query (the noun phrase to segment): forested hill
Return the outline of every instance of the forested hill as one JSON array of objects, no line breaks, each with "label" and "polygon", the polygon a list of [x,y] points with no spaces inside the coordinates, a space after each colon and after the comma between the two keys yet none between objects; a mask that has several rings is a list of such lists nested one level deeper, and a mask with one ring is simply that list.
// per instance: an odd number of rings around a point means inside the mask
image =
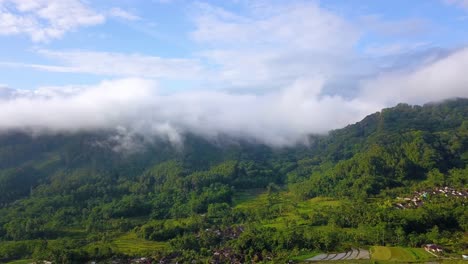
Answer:
[{"label": "forested hill", "polygon": [[[360,122],[332,132],[327,136],[310,136],[310,145],[276,149],[256,143],[220,137],[214,141],[186,134],[183,146],[173,145],[161,139],[149,140],[135,135],[129,143],[121,134],[108,132],[38,135],[14,131],[4,132],[0,137],[0,241],[28,241],[15,253],[3,253],[0,246],[0,260],[21,257],[49,257],[66,252],[76,254],[76,259],[104,258],[114,254],[117,249],[109,246],[113,250],[104,252],[100,247],[122,232],[134,232],[142,239],[169,242],[183,234],[196,233],[207,226],[188,225],[168,227],[156,221],[168,221],[172,219],[194,219],[207,214],[212,216],[209,226],[247,224],[254,220],[247,213],[233,215],[229,213],[235,206],[234,198],[251,189],[288,192],[297,202],[320,196],[361,201],[370,198],[394,197],[398,194],[439,186],[466,189],[468,177],[468,99],[458,99],[422,106],[399,105],[368,116]],[[37,241],[57,240],[72,237],[69,230],[86,230],[88,237],[73,240],[73,246],[57,249]],[[452,232],[465,230],[467,223],[456,222],[464,216],[454,214],[450,227]],[[167,253],[180,252],[183,247],[177,241],[163,251]],[[254,249],[230,246],[241,252],[255,253]],[[211,242],[206,248],[219,247],[224,241]],[[196,251],[204,257],[210,256],[207,252]]]},{"label": "forested hill", "polygon": [[329,136],[317,140],[307,155],[297,162],[298,168],[289,175],[292,182],[300,182],[297,192],[307,196],[313,196],[321,194],[334,195],[363,196],[376,195],[383,189],[406,186],[412,186],[417,183],[426,184],[453,184],[459,186],[466,186],[466,176],[458,176],[450,174],[466,167],[468,160],[468,99],[459,99],[437,104],[427,104],[423,106],[412,106],[405,104],[400,104],[392,108],[384,109],[380,112],[368,116],[360,122],[339,130],[332,131]]}]

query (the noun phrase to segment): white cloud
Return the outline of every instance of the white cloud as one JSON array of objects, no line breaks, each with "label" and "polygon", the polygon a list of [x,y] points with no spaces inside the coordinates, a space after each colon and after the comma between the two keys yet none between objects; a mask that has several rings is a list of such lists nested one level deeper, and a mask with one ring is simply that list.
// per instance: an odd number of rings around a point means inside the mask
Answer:
[{"label": "white cloud", "polygon": [[94,86],[86,87],[67,87],[58,89],[53,87],[43,88],[0,100],[0,130],[23,129],[39,133],[89,131],[110,129],[131,134],[135,133],[151,136],[162,136],[178,142],[184,132],[189,132],[210,138],[221,134],[249,139],[277,146],[287,145],[302,142],[309,133],[324,133],[330,129],[340,127],[357,120],[376,107],[375,106],[346,100],[340,97],[318,97],[322,84],[320,80],[300,80],[280,91],[271,92],[263,95],[206,91],[200,92],[182,92],[168,95],[161,92],[153,82],[140,79],[124,79],[113,81],[106,81]]},{"label": "white cloud", "polygon": [[195,79],[201,74],[202,68],[196,60],[190,59],[163,58],[159,57],[136,54],[112,53],[108,52],[72,51],[55,51],[42,49],[36,51],[41,55],[56,61],[56,65],[29,64],[17,65],[18,66],[29,67],[41,70],[56,72],[62,72],[83,73],[108,76],[143,77],[150,78],[187,79]]},{"label": "white cloud", "polygon": [[89,26],[99,24],[105,22],[105,16],[96,12],[78,0],[37,0],[33,1],[27,0],[2,0],[0,3],[0,34],[4,35],[23,34],[29,35],[34,42],[41,42],[62,37],[67,32],[83,26]]},{"label": "white cloud", "polygon": [[357,96],[348,98],[337,95],[323,95],[324,82],[323,78],[299,78],[290,84],[276,90],[269,90],[261,94],[246,92],[239,93],[219,90],[189,91],[168,93],[162,89],[153,81],[135,78],[105,81],[93,86],[44,87],[36,90],[15,90],[7,88],[0,89],[0,131],[19,129],[41,133],[111,130],[117,131],[121,138],[127,139],[136,134],[150,138],[156,136],[164,137],[179,144],[184,134],[188,132],[208,138],[213,138],[222,135],[253,140],[275,146],[289,145],[306,141],[307,135],[326,132],[360,120],[368,114],[400,102],[415,103],[423,103],[457,97],[468,97],[468,76],[464,71],[468,66],[468,48],[454,52],[450,55],[412,71],[386,74],[363,83]]},{"label": "white cloud", "polygon": [[360,33],[340,17],[319,7],[314,1],[309,3],[298,3],[266,7],[256,6],[255,12],[245,15],[236,14],[223,9],[205,4],[199,4],[199,13],[195,17],[196,29],[191,35],[196,41],[215,46],[233,44],[238,47],[241,43],[245,47],[275,47],[279,46],[319,52],[336,53],[346,52],[356,44]]},{"label": "white cloud", "polygon": [[134,14],[120,8],[115,7],[111,9],[110,10],[108,13],[109,16],[114,17],[120,18],[125,20],[134,21],[142,19],[138,16]]},{"label": "white cloud", "polygon": [[3,99],[8,99],[17,94],[17,91],[14,89],[10,88],[6,85],[0,84],[0,100]]},{"label": "white cloud", "polygon": [[446,57],[418,68],[410,72],[402,71],[384,74],[378,77],[363,83],[362,90],[359,98],[366,101],[372,100],[380,104],[390,106],[400,102],[415,103],[421,104],[431,101],[437,101],[449,98],[458,97],[468,97],[468,75],[465,73],[468,68],[468,48],[454,52]]},{"label": "white cloud", "polygon": [[213,73],[211,79],[219,84],[231,87],[260,88],[276,88],[288,85],[300,78],[327,78],[335,74],[348,64],[360,34],[352,25],[338,16],[322,8],[316,2],[299,2],[264,6],[258,3],[249,2],[246,6],[247,13],[242,14],[234,13],[224,9],[204,3],[198,3],[193,18],[196,28],[191,36],[203,49],[197,54],[212,67]]},{"label": "white cloud", "polygon": [[36,129],[48,131],[75,131],[84,129],[99,129],[104,128],[118,124],[119,120],[125,116],[132,115],[134,108],[139,107],[142,97],[148,93],[148,85],[145,81],[135,80],[125,80],[118,83],[104,82],[93,88],[68,87],[68,92],[55,93],[53,88],[46,88],[19,94],[12,98],[0,101],[1,108],[5,111],[0,115],[9,120],[3,120],[0,125],[3,129],[26,128]]},{"label": "white cloud", "polygon": [[116,7],[112,8],[107,12],[100,12],[95,10],[80,0],[0,0],[0,35],[7,35],[26,34],[35,42],[46,42],[51,40],[60,38],[66,33],[82,27],[97,25],[105,22],[107,16],[112,17],[116,17],[127,20],[134,21],[139,19],[139,17],[129,12]]},{"label": "white cloud", "polygon": [[127,147],[133,145],[128,140],[136,134],[151,138],[155,136],[165,137],[175,143],[180,143],[184,134],[188,132],[208,138],[214,138],[220,135],[242,138],[277,146],[282,146],[305,142],[307,135],[326,132],[360,120],[368,114],[400,102],[415,103],[423,103],[457,97],[468,97],[468,76],[464,71],[468,66],[468,48],[454,52],[448,56],[409,72],[400,72],[382,75],[363,83],[357,96],[348,98],[337,95],[323,95],[324,82],[323,78],[299,78],[278,90],[269,90],[261,94],[245,92],[236,93],[219,90],[189,91],[168,93],[160,88],[155,82],[139,78],[105,81],[93,86],[44,87],[36,90],[15,90],[7,88],[0,89],[0,131],[19,129],[40,133],[110,130],[117,131],[118,137],[125,141]]}]

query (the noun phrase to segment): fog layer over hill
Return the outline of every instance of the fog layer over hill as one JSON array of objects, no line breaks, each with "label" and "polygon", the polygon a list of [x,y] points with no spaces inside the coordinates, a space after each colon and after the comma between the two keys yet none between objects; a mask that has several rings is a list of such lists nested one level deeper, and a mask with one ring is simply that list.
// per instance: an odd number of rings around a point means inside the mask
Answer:
[{"label": "fog layer over hill", "polygon": [[335,94],[326,94],[324,90],[324,80],[317,78],[298,79],[286,88],[259,92],[230,92],[223,90],[193,90],[167,93],[157,82],[139,78],[130,78],[104,81],[96,85],[86,86],[45,87],[34,90],[17,90],[9,88],[0,88],[0,131],[23,130],[36,134],[104,130],[114,130],[123,135],[141,134],[146,137],[159,136],[169,139],[172,143],[182,143],[181,134],[190,133],[209,138],[223,134],[233,137],[256,140],[274,146],[283,146],[306,142],[306,136],[312,134],[321,134],[357,121],[371,113],[399,102],[422,103],[456,97],[468,97],[468,75],[462,73],[468,63],[468,49],[455,52],[444,58],[409,73],[392,72],[362,83],[356,96],[350,98]]}]

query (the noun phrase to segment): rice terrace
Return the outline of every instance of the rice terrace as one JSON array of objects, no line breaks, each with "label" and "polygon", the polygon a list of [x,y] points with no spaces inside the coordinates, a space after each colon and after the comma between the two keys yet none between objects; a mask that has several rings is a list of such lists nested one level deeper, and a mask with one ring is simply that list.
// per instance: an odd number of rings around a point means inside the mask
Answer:
[{"label": "rice terrace", "polygon": [[321,254],[309,259],[306,259],[306,261],[314,262],[321,261],[329,261],[348,260],[359,260],[364,259],[362,260],[370,259],[370,255],[368,250],[360,249],[354,249],[353,247],[353,249],[344,253]]}]

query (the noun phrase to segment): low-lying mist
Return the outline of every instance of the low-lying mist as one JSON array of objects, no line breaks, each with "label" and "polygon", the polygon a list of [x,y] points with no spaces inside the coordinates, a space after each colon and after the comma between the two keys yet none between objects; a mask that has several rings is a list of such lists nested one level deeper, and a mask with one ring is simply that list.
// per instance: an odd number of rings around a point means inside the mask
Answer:
[{"label": "low-lying mist", "polygon": [[162,137],[175,144],[182,144],[184,133],[190,133],[210,139],[222,135],[251,140],[273,146],[287,146],[307,142],[307,136],[311,134],[325,134],[330,130],[340,128],[358,121],[367,115],[400,102],[413,103],[422,103],[442,100],[447,98],[468,96],[468,75],[463,73],[468,63],[468,49],[455,52],[449,56],[411,72],[386,74],[361,83],[356,96],[351,99],[338,94],[330,95],[323,93],[324,80],[317,78],[299,78],[286,87],[258,93],[240,92],[230,92],[218,89],[182,91],[169,93],[155,81],[138,78],[129,78],[104,81],[96,85],[86,86],[45,87],[34,90],[17,90],[5,87],[0,88],[0,131],[23,130],[35,135],[46,134],[102,130],[116,130],[123,140],[137,134],[146,137]]}]

